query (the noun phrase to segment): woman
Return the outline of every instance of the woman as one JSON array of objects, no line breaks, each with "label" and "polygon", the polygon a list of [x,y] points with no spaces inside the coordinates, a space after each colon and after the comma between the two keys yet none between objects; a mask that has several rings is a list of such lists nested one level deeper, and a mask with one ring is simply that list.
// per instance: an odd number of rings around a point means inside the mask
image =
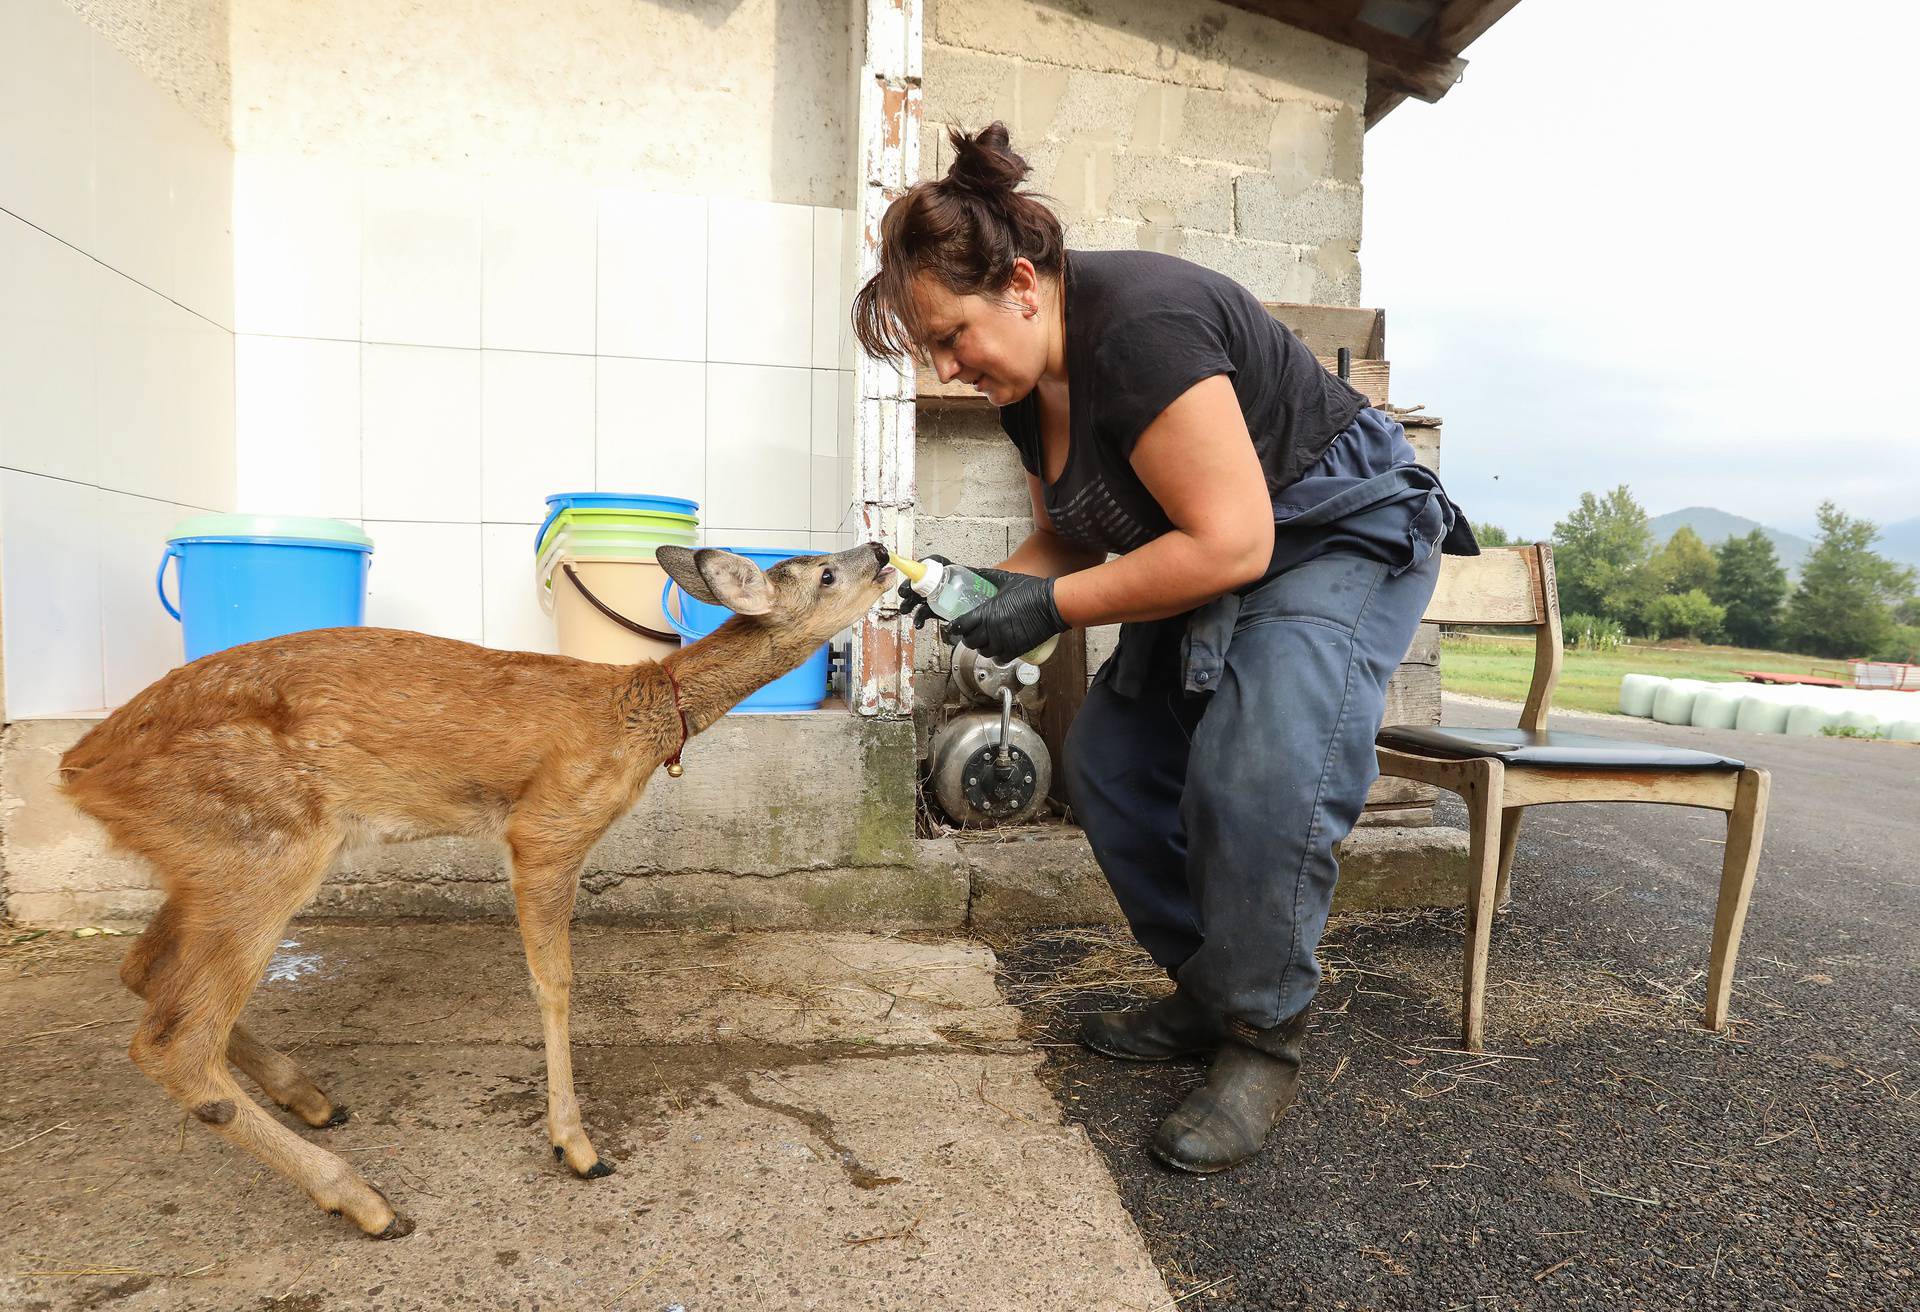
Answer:
[{"label": "woman", "polygon": [[1019,185],[1030,172],[999,123],[974,136],[951,133],[955,161],[945,179],[917,184],[887,210],[879,269],[854,301],[855,333],[873,355],[927,357],[943,381],[968,383],[993,401],[1029,475],[1035,531],[994,571],[998,596],[951,624],[956,639],[1005,660],[1070,627],[1121,622],[1120,647],[1099,672],[1066,741],[1068,796],[1137,939],[1178,982],[1174,995],[1137,1011],[1091,1016],[1082,1038],[1099,1053],[1140,1061],[1211,1053],[1210,1079],[1160,1126],[1152,1150],[1167,1165],[1197,1173],[1223,1169],[1256,1154],[1296,1090],[1306,1011],[1319,979],[1315,955],[1338,871],[1333,849],[1355,824],[1377,772],[1373,748],[1389,678],[1407,651],[1438,574],[1437,547],[1473,554],[1471,532],[1394,422],[1331,373],[1245,289],[1214,272],[1153,252],[1065,252],[1059,219]]}]

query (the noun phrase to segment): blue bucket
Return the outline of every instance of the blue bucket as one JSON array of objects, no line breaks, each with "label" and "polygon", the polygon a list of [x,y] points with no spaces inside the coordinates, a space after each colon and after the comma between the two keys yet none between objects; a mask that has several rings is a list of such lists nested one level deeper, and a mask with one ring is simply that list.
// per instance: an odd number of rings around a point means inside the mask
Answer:
[{"label": "blue bucket", "polygon": [[698,518],[699,504],[687,499],[641,494],[595,493],[554,493],[544,498],[549,511],[535,533],[536,555],[544,548],[548,531],[558,517],[568,510],[576,508],[617,509],[646,513],[690,516]]},{"label": "blue bucket", "polygon": [[[760,688],[736,706],[735,712],[766,713],[808,711],[817,709],[826,696],[830,649],[824,644],[797,668]],[[716,631],[733,613],[729,608],[702,602],[690,596],[670,580],[662,592],[662,611],[685,646]],[[791,557],[814,554],[807,550],[732,548],[721,548],[751,560],[763,570]]]},{"label": "blue bucket", "polygon": [[[208,515],[181,521],[170,539],[155,581],[162,606],[181,624],[186,661],[228,648],[293,632],[363,624],[372,539],[355,527],[338,520],[280,516]],[[165,587],[168,562],[178,561],[179,607],[170,600]]]}]

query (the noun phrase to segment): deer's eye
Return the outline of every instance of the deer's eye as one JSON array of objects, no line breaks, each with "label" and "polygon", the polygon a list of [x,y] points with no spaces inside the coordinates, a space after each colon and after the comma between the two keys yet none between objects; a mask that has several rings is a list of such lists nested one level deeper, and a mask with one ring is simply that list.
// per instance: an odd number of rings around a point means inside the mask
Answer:
[{"label": "deer's eye", "polygon": [[820,579],[821,587],[831,586],[835,581],[835,575],[832,569],[827,569],[822,572]]}]

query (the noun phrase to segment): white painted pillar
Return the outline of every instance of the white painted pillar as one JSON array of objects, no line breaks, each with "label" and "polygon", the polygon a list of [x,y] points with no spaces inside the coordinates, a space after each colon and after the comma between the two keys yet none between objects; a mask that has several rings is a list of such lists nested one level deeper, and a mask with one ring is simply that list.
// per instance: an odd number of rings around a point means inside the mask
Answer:
[{"label": "white painted pillar", "polygon": [[[877,270],[880,223],[886,209],[918,176],[922,106],[922,0],[864,0],[864,46],[860,53],[856,208],[858,280],[862,283]],[[859,352],[855,374],[855,488],[864,536],[904,554],[912,554],[915,504],[915,373]],[[903,620],[868,618],[854,628],[851,649],[851,681],[854,710],[861,715],[893,717],[911,715],[914,629]]]}]

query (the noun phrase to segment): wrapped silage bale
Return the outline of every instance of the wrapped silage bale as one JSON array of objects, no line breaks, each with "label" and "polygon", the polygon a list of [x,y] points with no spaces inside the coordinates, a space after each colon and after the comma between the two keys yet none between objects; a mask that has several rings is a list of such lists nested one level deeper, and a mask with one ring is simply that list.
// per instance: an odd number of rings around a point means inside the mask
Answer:
[{"label": "wrapped silage bale", "polygon": [[1639,674],[1628,674],[1622,678],[1619,696],[1619,706],[1621,713],[1642,718],[1650,717],[1653,713],[1654,703],[1658,690],[1670,681],[1665,677]]},{"label": "wrapped silage bale", "polygon": [[1656,692],[1653,708],[1653,718],[1658,722],[1676,725],[1685,725],[1690,723],[1695,698],[1706,685],[1702,680],[1675,679],[1669,681]]},{"label": "wrapped silage bale", "polygon": [[1895,722],[1903,720],[1920,720],[1920,699],[1911,693],[1895,691],[1876,691],[1862,695],[1866,705],[1879,719],[1883,733]]},{"label": "wrapped silage bale", "polygon": [[1838,722],[1839,713],[1828,705],[1814,702],[1798,702],[1790,707],[1786,726],[1784,732],[1790,736],[1818,737],[1823,735],[1825,730]]},{"label": "wrapped silage bale", "polygon": [[1783,734],[1787,731],[1790,705],[1772,689],[1755,689],[1742,699],[1737,712],[1735,728],[1744,732]]},{"label": "wrapped silage bale", "polygon": [[1839,710],[1835,728],[1843,730],[1850,730],[1863,736],[1878,737],[1883,726],[1880,717],[1869,710],[1859,707],[1847,707]]},{"label": "wrapped silage bale", "polygon": [[1694,700],[1690,722],[1695,727],[1718,729],[1735,728],[1739,708],[1746,695],[1743,685],[1727,684],[1715,684],[1701,690]]},{"label": "wrapped silage bale", "polygon": [[1920,719],[1902,719],[1890,722],[1885,726],[1884,736],[1892,741],[1911,742],[1920,742]]}]

